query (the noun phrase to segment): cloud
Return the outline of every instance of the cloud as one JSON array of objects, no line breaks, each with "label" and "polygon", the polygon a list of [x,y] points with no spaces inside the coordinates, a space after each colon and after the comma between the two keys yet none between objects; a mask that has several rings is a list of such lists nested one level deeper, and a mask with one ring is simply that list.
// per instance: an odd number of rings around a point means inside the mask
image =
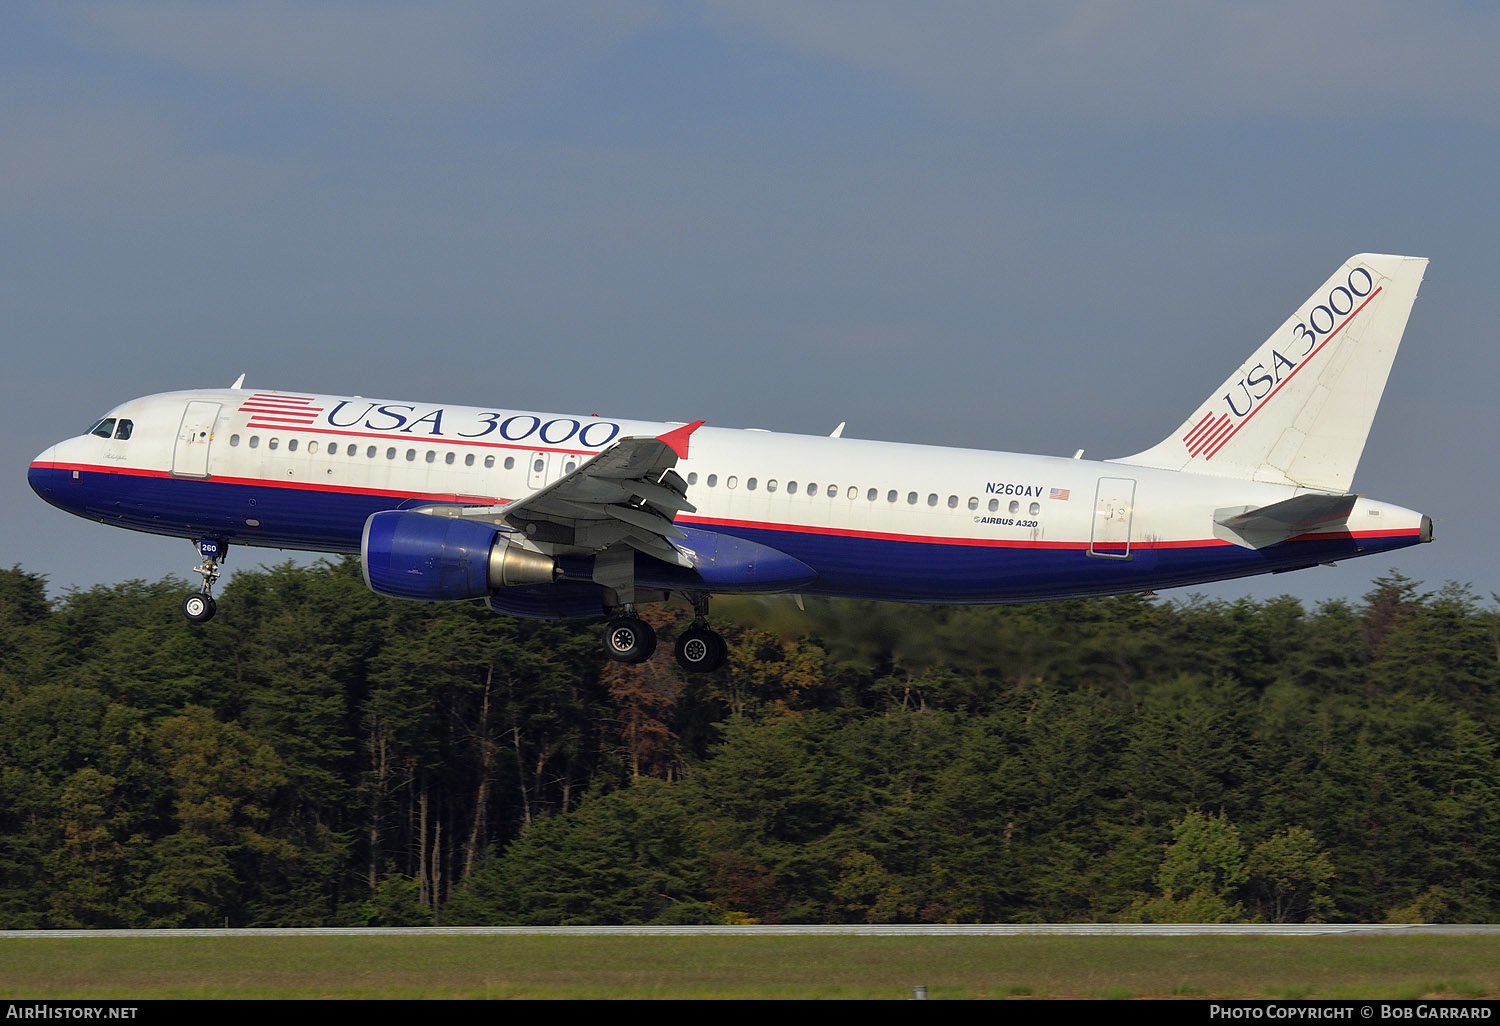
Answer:
[{"label": "cloud", "polygon": [[1156,123],[1228,114],[1383,115],[1418,112],[1493,124],[1497,114],[1492,99],[1500,82],[1493,56],[1500,41],[1500,9],[1460,2],[1414,5],[1394,0],[1331,0],[1313,5],[1297,0],[1225,3],[1176,0],[1146,4],[1101,0],[1024,4],[974,0],[913,4],[900,0],[709,0],[719,19],[729,24],[749,25],[785,45],[900,80],[953,115],[973,119],[1062,116],[1076,119]]}]

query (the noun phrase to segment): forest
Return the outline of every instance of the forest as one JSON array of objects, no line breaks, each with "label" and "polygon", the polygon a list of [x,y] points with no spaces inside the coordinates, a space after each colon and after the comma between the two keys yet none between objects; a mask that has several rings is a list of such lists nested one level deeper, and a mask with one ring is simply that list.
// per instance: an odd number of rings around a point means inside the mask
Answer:
[{"label": "forest", "polygon": [[[636,667],[605,660],[596,623],[548,623],[499,617],[478,603],[430,605],[385,600],[365,590],[356,561],[235,572],[212,623],[189,625],[179,613],[184,581],[130,582],[49,596],[46,580],[17,566],[0,572],[0,929],[535,924],[1161,922],[1492,922],[1500,920],[1500,613],[1461,583],[1431,589],[1394,571],[1377,578],[1359,603],[1137,596],[1000,607],[916,607],[840,601],[716,600],[713,619],[730,645],[728,664],[710,675],[683,675],[668,655]],[[682,602],[649,612],[667,650],[692,613]]]}]

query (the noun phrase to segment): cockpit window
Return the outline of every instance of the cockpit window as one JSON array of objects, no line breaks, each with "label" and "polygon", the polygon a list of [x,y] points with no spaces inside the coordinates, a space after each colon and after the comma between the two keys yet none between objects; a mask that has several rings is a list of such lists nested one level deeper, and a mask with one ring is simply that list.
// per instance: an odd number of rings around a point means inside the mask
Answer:
[{"label": "cockpit window", "polygon": [[118,440],[125,440],[130,438],[133,430],[133,422],[128,419],[120,419],[114,432],[114,438]]},{"label": "cockpit window", "polygon": [[116,420],[113,418],[106,418],[97,423],[91,430],[91,434],[107,439],[111,437],[114,431]]}]

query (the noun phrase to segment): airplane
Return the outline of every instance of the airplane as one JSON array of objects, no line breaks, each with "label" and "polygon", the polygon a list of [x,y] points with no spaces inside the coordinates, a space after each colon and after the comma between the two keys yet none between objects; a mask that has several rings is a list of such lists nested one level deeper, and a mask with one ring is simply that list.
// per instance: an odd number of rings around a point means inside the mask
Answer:
[{"label": "airplane", "polygon": [[30,463],[29,485],[51,505],[100,523],[194,541],[202,586],[183,600],[186,618],[201,623],[216,614],[211,590],[230,547],[242,545],[360,555],[367,586],[385,597],[428,601],[482,600],[500,614],[541,618],[607,618],[603,649],[612,660],[636,664],[651,657],[657,640],[636,605],[684,595],[695,619],[676,641],[675,657],[687,671],[712,671],[726,659],[726,644],[706,619],[711,594],[784,593],[937,604],[993,604],[1140,592],[1305,568],[1432,541],[1430,517],[1351,492],[1352,479],[1427,264],[1423,258],[1361,253],[1349,259],[1172,432],[1146,451],[1105,461],[843,438],[843,423],[827,436],[412,402],[243,387],[170,392],[125,401],[80,436],[54,444]]}]

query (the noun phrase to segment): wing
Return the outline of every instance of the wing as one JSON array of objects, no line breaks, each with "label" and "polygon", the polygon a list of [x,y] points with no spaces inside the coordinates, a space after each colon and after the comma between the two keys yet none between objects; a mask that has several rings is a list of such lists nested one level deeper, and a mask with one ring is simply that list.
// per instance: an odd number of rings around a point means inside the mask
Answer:
[{"label": "wing", "polygon": [[458,514],[466,518],[484,519],[523,534],[527,539],[560,555],[596,553],[623,544],[676,566],[692,565],[671,543],[688,537],[672,523],[677,512],[693,512],[696,508],[685,499],[686,484],[673,468],[679,459],[687,456],[689,437],[704,421],[697,421],[658,436],[635,436],[623,438],[570,473],[525,498],[503,506],[465,508]]}]

